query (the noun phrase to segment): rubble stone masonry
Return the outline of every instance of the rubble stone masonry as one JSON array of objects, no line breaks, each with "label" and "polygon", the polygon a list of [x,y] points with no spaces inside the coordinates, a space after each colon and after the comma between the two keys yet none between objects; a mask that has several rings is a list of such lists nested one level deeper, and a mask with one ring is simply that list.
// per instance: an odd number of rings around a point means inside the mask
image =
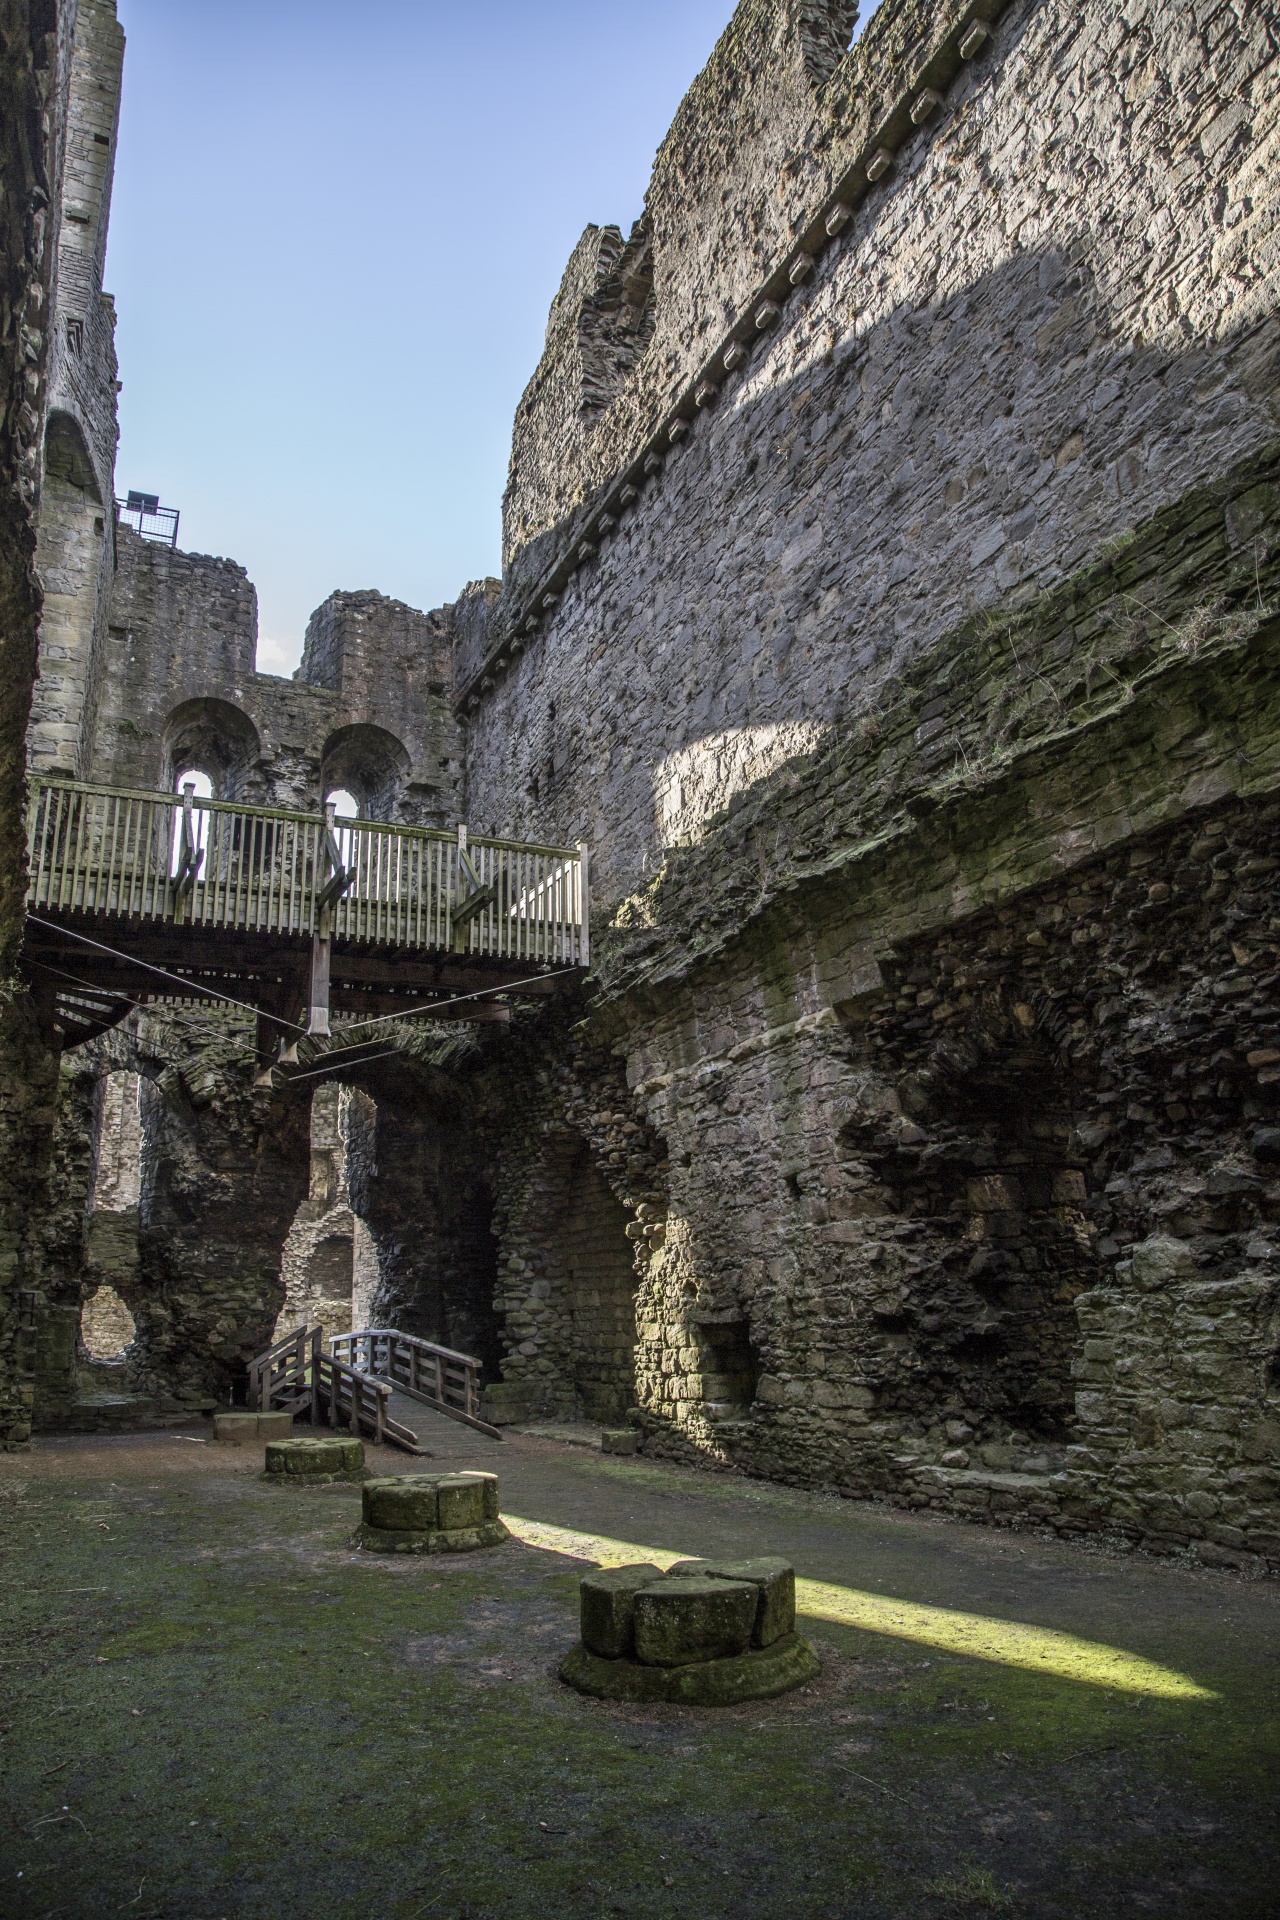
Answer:
[{"label": "rubble stone masonry", "polygon": [[34,565],[43,432],[48,395],[48,330],[53,286],[55,245],[50,210],[59,187],[65,145],[73,15],[38,0],[4,0],[0,7],[0,429],[0,1448],[23,1443],[30,1432],[36,1303],[25,1242],[29,1211],[40,1190],[52,1139],[56,1064],[39,1032],[28,990],[16,975],[25,891],[25,743],[36,664],[41,595]]},{"label": "rubble stone masonry", "polygon": [[[374,1317],[482,1356],[488,1418],[629,1420],[647,1452],[1013,1524],[1106,1532],[1249,1572],[1280,1567],[1280,332],[1276,314],[1280,98],[1274,9],[1168,0],[885,0],[854,48],[845,0],[743,0],[664,140],[636,228],[588,227],[567,268],[514,430],[502,576],[425,615],[368,590],[337,592],[314,615],[294,680],[256,674],[254,589],[236,563],[116,539],[107,628],[76,599],[77,658],[32,737],[97,779],[153,788],[198,765],[221,795],[302,807],[344,786],[370,815],[591,847],[593,974],[462,1040],[428,1029],[318,1085],[254,1084],[252,1034],[238,1014],[148,1009],[64,1067],[52,1173],[25,1246],[49,1309],[37,1384],[46,1425],[84,1417],[78,1313],[107,1271],[137,1330],[118,1375],[155,1416],[227,1396],[286,1301],[346,1303],[363,1245]],[[117,1082],[137,1090],[138,1198],[94,1226],[95,1135]],[[8,1080],[48,1132],[53,1088],[47,1056]],[[69,429],[58,428],[54,479],[88,490]],[[332,1183],[342,1113],[359,1113],[359,1153]]]},{"label": "rubble stone masonry", "polygon": [[[591,228],[571,263],[514,436],[504,584],[457,653],[456,697],[468,717],[469,816],[478,826],[592,844],[595,995],[530,1097],[495,1203],[507,1356],[494,1414],[585,1411],[597,1387],[577,1330],[586,1213],[597,1274],[633,1249],[636,1329],[631,1417],[654,1450],[873,1497],[1073,1531],[1101,1528],[1247,1570],[1280,1563],[1280,865],[1280,332],[1275,315],[1280,65],[1268,10],[1150,4],[915,11],[889,0],[849,56],[840,8],[742,5],[660,152],[645,219],[630,238]],[[867,178],[881,136],[894,163]],[[825,221],[845,182],[850,215]]]}]

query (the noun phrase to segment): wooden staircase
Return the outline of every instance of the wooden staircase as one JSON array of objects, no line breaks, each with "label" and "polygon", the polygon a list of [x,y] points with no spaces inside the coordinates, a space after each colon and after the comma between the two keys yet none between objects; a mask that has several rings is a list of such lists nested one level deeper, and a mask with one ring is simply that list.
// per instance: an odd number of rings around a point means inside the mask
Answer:
[{"label": "wooden staircase", "polygon": [[376,1446],[389,1442],[411,1453],[427,1453],[418,1443],[418,1434],[393,1418],[389,1408],[393,1387],[323,1352],[323,1329],[302,1327],[258,1356],[249,1366],[249,1405],[252,1410],[288,1412],[295,1417],[308,1412],[312,1425],[347,1426],[352,1435],[366,1435]]},{"label": "wooden staircase", "polygon": [[389,1442],[409,1452],[424,1453],[415,1431],[395,1419],[389,1409],[393,1394],[399,1392],[490,1437],[501,1439],[500,1431],[479,1418],[481,1360],[392,1329],[368,1329],[330,1338],[328,1355],[323,1350],[323,1329],[301,1327],[249,1363],[249,1405],[253,1410],[309,1414],[312,1424],[347,1425],[352,1433],[366,1433],[376,1445]]}]

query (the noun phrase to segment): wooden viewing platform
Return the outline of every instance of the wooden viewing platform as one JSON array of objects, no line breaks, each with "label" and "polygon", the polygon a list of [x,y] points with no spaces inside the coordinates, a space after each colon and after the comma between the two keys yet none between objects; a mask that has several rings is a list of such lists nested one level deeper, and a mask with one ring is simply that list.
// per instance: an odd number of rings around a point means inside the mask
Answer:
[{"label": "wooden viewing platform", "polygon": [[70,1046],[116,1023],[136,1002],[236,999],[259,1010],[259,1055],[266,1059],[302,1032],[327,1036],[330,1012],[376,1018],[422,1006],[442,1019],[508,1020],[506,1005],[465,995],[549,992],[548,976],[584,969],[589,961],[587,849],[528,844],[486,836],[334,818],[333,809],[307,814],[180,795],[111,788],[59,779],[34,782],[29,813],[29,881],[24,959],[47,1018]]}]

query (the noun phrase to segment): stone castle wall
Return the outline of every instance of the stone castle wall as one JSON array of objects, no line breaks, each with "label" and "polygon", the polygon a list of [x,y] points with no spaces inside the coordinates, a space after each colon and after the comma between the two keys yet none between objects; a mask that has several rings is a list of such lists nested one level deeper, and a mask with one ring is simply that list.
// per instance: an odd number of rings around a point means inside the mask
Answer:
[{"label": "stone castle wall", "polygon": [[[585,1411],[570,1262],[583,1206],[571,1172],[582,1152],[625,1212],[595,1207],[591,1231],[634,1253],[635,1407],[646,1447],[876,1497],[1075,1530],[1106,1527],[1157,1548],[1255,1569],[1280,1557],[1273,1195],[1280,1054],[1273,806],[1280,775],[1280,337],[1274,316],[1279,79],[1273,21],[1220,8],[1017,5],[1002,11],[921,17],[889,0],[856,50],[815,72],[787,7],[741,7],[662,149],[641,230],[589,230],[562,287],[543,362],[515,425],[504,584],[458,654],[456,699],[468,715],[469,817],[504,832],[592,842],[595,992],[575,1045],[526,1118],[532,1144],[500,1177],[497,1213],[507,1353],[494,1411]],[[705,356],[721,338],[750,348],[710,381]],[[864,159],[883,138],[895,164],[869,183]],[[838,192],[854,211],[816,230]]]},{"label": "stone castle wall", "polygon": [[48,319],[49,367],[38,560],[44,591],[38,675],[27,749],[34,770],[81,777],[86,770],[107,646],[108,606],[116,557],[113,537],[117,372],[114,305],[103,286],[125,41],[112,0],[80,0],[64,12],[69,34],[66,108],[60,191],[51,213],[56,220],[56,256]]},{"label": "stone castle wall", "polygon": [[76,7],[47,0],[3,0],[0,11],[0,437],[0,1167],[0,1448],[24,1445],[30,1431],[41,1298],[29,1230],[47,1181],[56,1105],[57,1062],[40,1028],[31,992],[17,974],[26,886],[25,803],[26,738],[37,665],[42,593],[34,562],[49,400],[57,265],[58,214],[67,144]]},{"label": "stone castle wall", "polygon": [[[769,333],[566,586],[562,599],[470,720],[469,812],[478,826],[592,842],[597,900],[615,903],[762,773],[821,744],[837,720],[884,706],[895,674],[939,648],[965,617],[1040,593],[1195,484],[1277,439],[1276,326],[1268,289],[1277,251],[1274,169],[1280,87],[1265,16],[1196,18],[1180,7],[1062,9],[1040,3],[1011,9],[821,260]],[[761,190],[752,170],[720,178],[745,223]],[[519,419],[512,463],[555,459],[556,439],[529,447]],[[686,146],[710,83],[704,75],[676,123]]]},{"label": "stone castle wall", "polygon": [[111,640],[90,752],[91,778],[112,784],[164,790],[189,766],[209,774],[216,797],[312,810],[332,788],[349,788],[371,817],[440,826],[455,819],[462,760],[459,728],[448,704],[450,612],[425,615],[376,593],[336,593],[311,617],[301,669],[290,679],[256,672],[257,596],[243,568],[229,560],[181,552],[147,542],[122,525],[117,529],[118,565],[110,602]]},{"label": "stone castle wall", "polygon": [[141,1073],[143,1127],[130,1383],[158,1399],[225,1395],[286,1299],[280,1261],[290,1229],[364,1223],[378,1254],[376,1317],[483,1355],[492,1417],[630,1418],[650,1451],[952,1512],[1121,1535],[1248,1571],[1280,1563],[1280,866],[1280,333],[1274,312],[1279,71],[1271,16],[1221,5],[885,2],[854,49],[842,0],[744,0],[674,120],[635,230],[590,226],[570,261],[514,431],[502,577],[427,615],[369,593],[338,593],[314,615],[294,681],[255,674],[253,589],[235,564],[146,547],[124,531],[89,762],[97,778],[155,787],[200,764],[222,794],[300,806],[347,786],[370,812],[592,846],[593,979],[517,1016],[493,1048],[423,1034],[347,1076],[376,1109],[377,1171],[335,1211],[318,1191],[308,1090],[250,1088],[250,1035],[231,1015],[136,1015],[67,1078],[55,1198],[38,1245],[70,1314],[89,1277],[74,1198],[91,1175],[79,1141],[94,1073]]}]

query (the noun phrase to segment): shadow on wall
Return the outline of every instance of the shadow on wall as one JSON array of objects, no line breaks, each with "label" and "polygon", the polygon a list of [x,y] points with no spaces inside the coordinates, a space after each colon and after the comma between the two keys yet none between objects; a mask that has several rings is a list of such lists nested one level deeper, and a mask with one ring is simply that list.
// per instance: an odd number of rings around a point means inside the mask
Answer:
[{"label": "shadow on wall", "polygon": [[[1057,250],[1017,254],[944,297],[894,307],[868,325],[851,307],[838,257],[822,268],[786,340],[758,349],[757,360],[700,420],[602,550],[572,580],[551,626],[492,697],[472,750],[472,812],[517,832],[546,826],[595,841],[600,899],[623,892],[658,849],[704,831],[711,816],[787,758],[821,748],[825,729],[892,700],[891,678],[918,664],[965,621],[1050,588],[1186,490],[1273,440],[1280,415],[1280,323],[1247,294],[1248,309],[1199,346],[1183,346],[1176,326],[1140,302],[1124,315],[1124,334],[1086,260],[1093,240],[1081,235]],[[510,754],[511,702],[522,710],[515,766]],[[607,616],[610,643],[595,655],[590,642]],[[643,598],[628,599],[630,579],[651,582]],[[488,769],[483,744],[489,726],[496,746]]]},{"label": "shadow on wall", "polygon": [[635,1406],[636,1290],[635,1249],[626,1232],[630,1216],[608,1187],[583,1146],[570,1174],[568,1202],[558,1240],[564,1272],[569,1323],[568,1362],[573,1393],[585,1419],[617,1423]]},{"label": "shadow on wall", "polygon": [[[948,1421],[952,1445],[1010,1444],[1013,1453],[1046,1453],[1055,1466],[1074,1429],[1076,1384],[1072,1370],[1080,1342],[1075,1300],[1098,1282],[1099,1265],[1085,1213],[1085,1159],[1073,1141],[1072,1087],[1051,1048],[1007,1010],[992,1004],[960,1034],[945,1036],[935,1048],[929,1068],[898,1082],[904,1112],[929,1126],[929,1153],[896,1139],[890,1152],[873,1139],[867,1157],[889,1189],[898,1218],[913,1224],[912,1273],[906,1286],[886,1287],[876,1302],[877,1333],[887,1348],[880,1406],[926,1423]],[[889,1350],[895,1333],[913,1333],[912,1368],[895,1384]]]},{"label": "shadow on wall", "polygon": [[485,1395],[486,1417],[505,1423],[540,1417],[572,1418],[617,1424],[637,1405],[636,1245],[629,1231],[630,1217],[593,1160],[589,1145],[574,1130],[562,1128],[549,1132],[538,1166],[526,1176],[523,1199],[507,1222],[504,1237],[520,1254],[507,1260],[500,1302],[505,1308],[503,1379]]},{"label": "shadow on wall", "polygon": [[485,1103],[494,1096],[467,1079],[389,1059],[368,1070],[367,1083],[376,1089],[378,1108],[378,1175],[361,1210],[378,1248],[378,1291],[370,1312],[373,1321],[478,1357],[485,1381],[496,1379],[502,1355],[494,1299],[498,1254],[492,1228],[491,1160],[503,1115]]}]

